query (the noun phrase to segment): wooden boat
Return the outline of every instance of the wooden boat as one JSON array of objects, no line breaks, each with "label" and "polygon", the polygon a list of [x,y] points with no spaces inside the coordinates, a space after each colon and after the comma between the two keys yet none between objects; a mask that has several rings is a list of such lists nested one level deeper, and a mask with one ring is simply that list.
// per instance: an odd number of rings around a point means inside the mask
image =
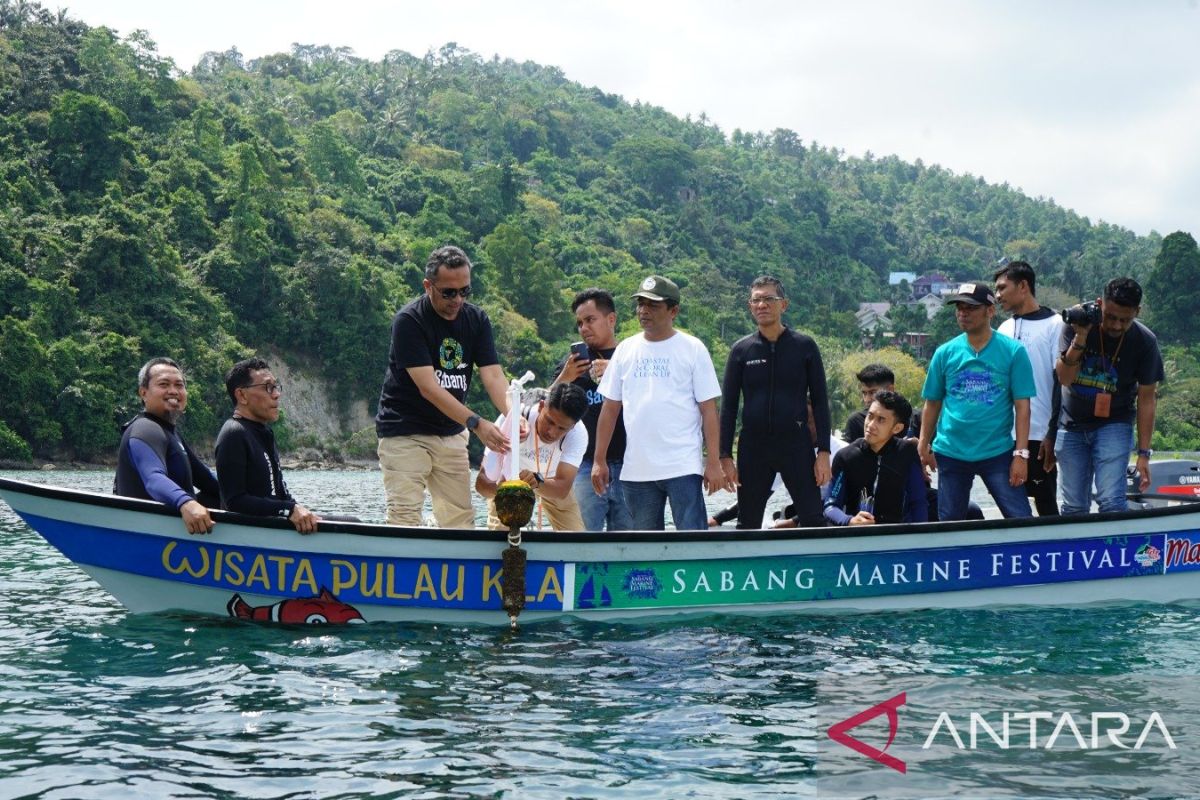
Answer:
[{"label": "wooden boat", "polygon": [[[1171,506],[1084,517],[768,531],[581,533],[527,532],[522,543],[528,554],[524,622],[567,615],[604,620],[701,613],[766,613],[1008,605],[1049,605],[1128,601],[1171,602],[1200,598],[1200,504],[1178,501]],[[501,609],[501,550],[506,546],[503,532],[323,522],[319,533],[302,537],[284,521],[215,512],[216,530],[208,536],[188,536],[177,514],[154,502],[57,488],[0,478],[0,496],[23,520],[133,612],[181,611],[287,623],[409,621],[507,624],[509,618]]]}]

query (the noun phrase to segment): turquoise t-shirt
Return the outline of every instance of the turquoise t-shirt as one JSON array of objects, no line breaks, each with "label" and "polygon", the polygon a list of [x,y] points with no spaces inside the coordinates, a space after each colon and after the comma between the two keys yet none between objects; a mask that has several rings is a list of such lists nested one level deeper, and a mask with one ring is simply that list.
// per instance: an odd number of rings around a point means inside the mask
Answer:
[{"label": "turquoise t-shirt", "polygon": [[922,392],[924,399],[943,402],[932,447],[935,453],[966,461],[981,461],[1013,450],[1014,400],[1035,397],[1036,389],[1030,359],[1021,342],[994,331],[990,340],[977,355],[971,347],[965,333],[939,347],[932,358]]}]

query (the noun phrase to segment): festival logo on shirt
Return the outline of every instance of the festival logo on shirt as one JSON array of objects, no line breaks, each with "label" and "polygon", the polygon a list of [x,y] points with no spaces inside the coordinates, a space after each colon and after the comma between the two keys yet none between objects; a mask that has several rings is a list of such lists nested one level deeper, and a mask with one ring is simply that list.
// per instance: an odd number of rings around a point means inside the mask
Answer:
[{"label": "festival logo on shirt", "polygon": [[1072,385],[1072,390],[1084,396],[1091,396],[1099,392],[1115,392],[1117,388],[1117,369],[1105,356],[1089,355]]},{"label": "festival logo on shirt", "polygon": [[966,369],[957,374],[948,390],[948,394],[963,402],[990,406],[996,404],[1005,394],[987,370]]},{"label": "festival logo on shirt", "polygon": [[457,340],[448,337],[444,339],[439,348],[439,358],[442,368],[448,370],[454,370],[463,367],[463,349],[461,344]]}]

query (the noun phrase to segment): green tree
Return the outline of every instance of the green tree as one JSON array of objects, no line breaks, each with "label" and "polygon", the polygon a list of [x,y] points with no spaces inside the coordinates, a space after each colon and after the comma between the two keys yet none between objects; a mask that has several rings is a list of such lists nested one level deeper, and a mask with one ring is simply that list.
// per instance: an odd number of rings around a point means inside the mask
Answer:
[{"label": "green tree", "polygon": [[1175,232],[1164,238],[1146,285],[1144,303],[1148,308],[1148,321],[1158,337],[1166,342],[1181,343],[1191,340],[1197,311],[1200,307],[1200,250],[1195,239],[1186,232]]}]

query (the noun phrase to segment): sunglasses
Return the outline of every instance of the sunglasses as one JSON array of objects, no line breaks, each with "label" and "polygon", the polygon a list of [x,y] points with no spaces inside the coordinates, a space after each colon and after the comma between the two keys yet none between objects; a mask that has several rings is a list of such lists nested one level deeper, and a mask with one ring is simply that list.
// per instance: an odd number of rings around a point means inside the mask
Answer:
[{"label": "sunglasses", "polygon": [[439,293],[443,300],[452,300],[461,296],[464,300],[469,297],[473,288],[469,285],[461,288],[444,288],[434,287]]}]

